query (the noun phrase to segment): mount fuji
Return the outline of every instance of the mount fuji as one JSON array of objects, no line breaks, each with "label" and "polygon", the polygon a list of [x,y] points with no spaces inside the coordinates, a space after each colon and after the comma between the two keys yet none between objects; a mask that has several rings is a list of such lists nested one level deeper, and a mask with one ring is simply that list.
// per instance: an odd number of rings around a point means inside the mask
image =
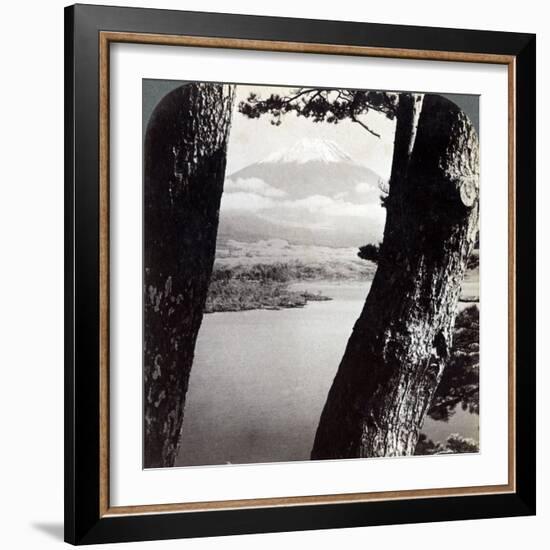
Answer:
[{"label": "mount fuji", "polygon": [[330,196],[340,193],[352,191],[357,184],[362,183],[365,190],[370,186],[375,195],[379,197],[379,186],[384,180],[376,173],[366,166],[353,160],[351,156],[341,149],[335,142],[327,140],[303,138],[290,147],[273,153],[256,163],[250,165],[230,175],[232,182],[239,179],[258,178],[295,198],[306,197],[314,194]]},{"label": "mount fuji", "polygon": [[272,153],[263,159],[247,166],[227,176],[220,213],[219,237],[249,242],[264,239],[284,239],[295,244],[334,246],[358,246],[381,239],[385,214],[380,202],[381,188],[385,182],[376,172],[354,159],[335,142],[328,140],[304,138],[289,147]]},{"label": "mount fuji", "polygon": [[321,161],[326,163],[343,162],[352,162],[352,158],[337,145],[334,141],[319,139],[303,138],[294,144],[292,147],[282,150],[273,153],[260,162],[263,163],[277,163],[281,162],[286,163],[295,162],[301,164],[313,161]]}]

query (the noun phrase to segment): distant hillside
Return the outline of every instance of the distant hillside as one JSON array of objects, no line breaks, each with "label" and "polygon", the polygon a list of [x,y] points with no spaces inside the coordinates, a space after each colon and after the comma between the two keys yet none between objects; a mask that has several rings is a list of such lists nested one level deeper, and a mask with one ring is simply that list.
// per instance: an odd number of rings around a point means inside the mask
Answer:
[{"label": "distant hillside", "polygon": [[351,279],[355,280],[372,279],[376,268],[375,264],[358,258],[356,248],[337,248],[322,246],[296,245],[280,239],[273,239],[268,241],[248,242],[243,242],[232,240],[218,240],[215,265],[216,270],[230,269],[237,273],[248,271],[258,265],[269,266],[286,266],[284,271],[288,276],[288,280],[320,279],[325,280]]}]

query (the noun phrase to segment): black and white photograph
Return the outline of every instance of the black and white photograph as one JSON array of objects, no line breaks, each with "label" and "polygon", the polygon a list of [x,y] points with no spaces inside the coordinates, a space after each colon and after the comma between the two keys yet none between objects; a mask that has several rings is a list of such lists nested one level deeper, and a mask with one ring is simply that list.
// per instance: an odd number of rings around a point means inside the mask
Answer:
[{"label": "black and white photograph", "polygon": [[100,3],[4,2],[2,42],[2,330],[2,523],[0,547],[9,550],[55,550],[67,545],[130,550],[295,550],[472,548],[543,549],[550,536],[549,409],[544,400],[548,384],[550,316],[550,223],[549,100],[550,34],[546,4],[530,0],[498,10],[493,3],[468,0],[442,7],[440,0],[377,2],[251,2],[247,0],[104,0]]},{"label": "black and white photograph", "polygon": [[479,95],[264,85],[142,79],[143,175],[143,467],[158,468],[321,460],[415,457],[480,452],[479,347],[480,286],[479,161]]}]

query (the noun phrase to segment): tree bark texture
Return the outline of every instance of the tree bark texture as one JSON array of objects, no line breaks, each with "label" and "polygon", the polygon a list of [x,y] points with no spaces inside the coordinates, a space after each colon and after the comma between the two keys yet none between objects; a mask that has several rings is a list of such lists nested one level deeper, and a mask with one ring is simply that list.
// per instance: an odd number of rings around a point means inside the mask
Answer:
[{"label": "tree bark texture", "polygon": [[475,130],[463,112],[451,102],[437,95],[417,96],[403,93],[399,100],[390,189],[386,204],[387,218],[377,271],[364,307],[354,327],[322,413],[312,452],[312,459],[326,459],[410,455],[414,452],[424,419],[448,358],[459,297],[467,260],[474,246],[478,224],[478,139]]},{"label": "tree bark texture", "polygon": [[227,143],[234,97],[234,86],[194,83],[179,87],[164,97],[155,109],[147,126],[144,145],[144,450],[144,468],[173,466],[178,452],[188,382],[214,260],[220,203],[225,175]]}]

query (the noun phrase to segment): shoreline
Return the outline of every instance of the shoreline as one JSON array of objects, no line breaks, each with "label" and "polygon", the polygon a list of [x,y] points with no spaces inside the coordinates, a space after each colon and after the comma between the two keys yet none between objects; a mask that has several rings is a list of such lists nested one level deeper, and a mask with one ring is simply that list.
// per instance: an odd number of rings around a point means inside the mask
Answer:
[{"label": "shoreline", "polygon": [[304,308],[309,302],[319,302],[332,301],[332,297],[324,295],[320,292],[314,293],[306,289],[298,291],[289,289],[293,283],[268,282],[233,280],[215,282],[209,291],[209,295],[205,307],[204,314],[261,310],[278,311],[284,309]]},{"label": "shoreline", "polygon": [[[361,280],[357,279],[298,279],[285,282],[263,281],[230,279],[223,281],[213,281],[211,285],[203,314],[238,312],[259,310],[274,311],[305,308],[309,302],[327,302],[336,299],[326,293],[328,287],[348,287],[363,286],[367,289],[372,284],[372,279]],[[471,292],[472,281],[468,280],[465,285],[458,302],[458,312],[472,305],[479,307],[479,296]],[[315,286],[324,288],[317,291]]]}]

